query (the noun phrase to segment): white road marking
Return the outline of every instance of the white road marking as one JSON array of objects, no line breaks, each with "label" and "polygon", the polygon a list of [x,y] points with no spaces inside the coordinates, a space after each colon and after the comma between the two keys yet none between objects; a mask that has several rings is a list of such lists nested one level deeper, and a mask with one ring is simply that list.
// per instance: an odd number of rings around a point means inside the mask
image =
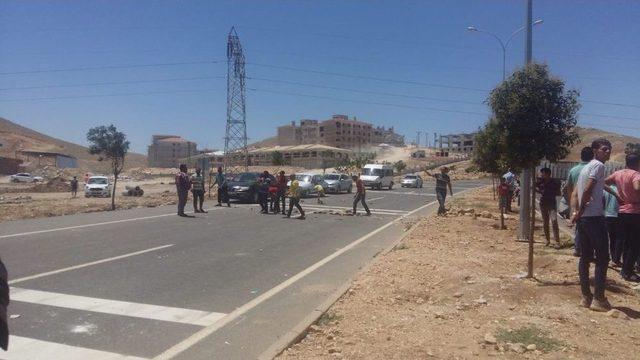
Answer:
[{"label": "white road marking", "polygon": [[94,312],[156,320],[188,324],[202,326],[207,326],[212,324],[227,314],[222,313],[210,312],[196,310],[129,302],[73,295],[11,287],[11,300],[35,304],[59,307],[77,310]]},{"label": "white road marking", "polygon": [[[335,210],[348,209],[352,209],[352,207],[339,206],[319,205],[307,205],[303,207],[309,207],[324,208],[328,210],[332,209]],[[409,212],[405,210],[403,210],[383,209],[375,208],[370,208],[371,211],[375,211],[392,213],[399,214],[405,214]]]},{"label": "white road marking", "polygon": [[60,269],[42,273],[29,276],[12,280],[8,282],[10,285],[47,276],[53,275],[90,266],[108,262],[142,254],[174,246],[174,244],[169,244],[161,246],[139,251],[104,259],[82,264]]},{"label": "white road marking", "polygon": [[7,352],[0,354],[0,358],[8,360],[49,360],[54,359],[77,360],[146,360],[145,358],[114,353],[50,342],[12,335],[9,341],[9,349]]},{"label": "white road marking", "polygon": [[368,190],[368,192],[375,193],[393,194],[400,195],[424,196],[436,197],[435,196],[437,195],[433,194],[423,193],[413,191],[409,192],[389,191],[388,189],[387,191],[381,190]]},{"label": "white road marking", "polygon": [[[308,214],[321,212],[322,211],[331,211],[331,210],[344,212],[344,211],[352,208],[338,207],[327,207],[309,206],[305,206],[304,209],[315,210],[312,212],[307,212]],[[370,209],[371,213],[377,215],[383,215],[400,216],[408,212],[404,212],[400,213],[398,212],[382,211],[377,211],[373,209]],[[360,206],[359,210],[363,213],[366,212]]]},{"label": "white road marking", "polygon": [[[183,352],[224,326],[234,320],[261,304],[314,271],[363,242],[394,224],[428,207],[437,203],[437,201],[433,201],[409,212],[399,218],[393,220],[365,235],[317,262],[257,297],[241,306],[225,316],[217,322],[209,326],[204,328],[155,357],[154,360],[166,360],[171,359]],[[457,193],[458,195],[469,190],[465,190]]]},{"label": "white road marking", "polygon": [[367,199],[366,200],[367,202],[371,202],[379,200],[385,198],[384,196],[375,198]]}]

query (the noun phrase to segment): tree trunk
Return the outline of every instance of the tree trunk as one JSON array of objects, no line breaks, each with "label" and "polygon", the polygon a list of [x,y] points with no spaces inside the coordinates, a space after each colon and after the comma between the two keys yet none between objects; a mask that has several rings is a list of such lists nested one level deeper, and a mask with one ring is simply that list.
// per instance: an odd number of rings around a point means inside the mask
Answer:
[{"label": "tree trunk", "polygon": [[492,174],[492,186],[493,200],[496,200],[496,176]]},{"label": "tree trunk", "polygon": [[534,240],[535,218],[535,201],[536,197],[535,186],[536,181],[535,178],[535,167],[531,171],[531,179],[532,183],[531,188],[531,200],[530,204],[531,208],[531,220],[529,236],[528,271],[527,278],[533,278],[533,263],[534,255],[533,257],[534,245]]},{"label": "tree trunk", "polygon": [[114,211],[115,209],[115,204],[116,188],[118,176],[117,174],[114,174],[114,181],[112,193],[111,210]]}]

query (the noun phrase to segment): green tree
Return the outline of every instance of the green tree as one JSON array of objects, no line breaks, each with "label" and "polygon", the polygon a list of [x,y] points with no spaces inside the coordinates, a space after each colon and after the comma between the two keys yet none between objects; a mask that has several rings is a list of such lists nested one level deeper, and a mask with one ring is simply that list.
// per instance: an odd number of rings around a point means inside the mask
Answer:
[{"label": "green tree", "polygon": [[491,174],[495,176],[503,173],[507,166],[502,157],[505,151],[504,146],[503,134],[495,119],[490,119],[488,123],[481,129],[479,130],[474,139],[475,144],[472,156],[472,162],[477,166],[478,170]]},{"label": "green tree", "polygon": [[283,154],[279,151],[273,151],[271,154],[272,165],[276,166],[280,166],[284,165],[284,158]]},{"label": "green tree", "polygon": [[110,161],[110,168],[114,176],[114,180],[111,199],[112,198],[111,209],[115,211],[115,199],[117,180],[124,167],[125,157],[128,151],[130,143],[126,139],[126,135],[118,131],[113,124],[108,126],[99,126],[90,129],[87,134],[87,139],[90,144],[89,149],[89,153],[99,156],[99,160],[106,160]]},{"label": "green tree", "polygon": [[632,154],[630,153],[640,154],[640,143],[627,143],[625,150],[625,154]]},{"label": "green tree", "polygon": [[[514,169],[534,169],[543,158],[555,162],[567,156],[571,148],[579,139],[576,129],[577,113],[580,107],[577,99],[580,94],[575,90],[566,90],[563,81],[550,75],[547,65],[533,63],[515,72],[505,81],[501,83],[491,92],[488,101],[495,119],[501,151],[500,159]],[[533,277],[533,235],[535,216],[532,216],[532,224],[529,236],[529,249],[528,276]],[[535,191],[532,191],[532,214],[535,207]]]},{"label": "green tree", "polygon": [[406,169],[407,166],[405,162],[401,160],[399,160],[393,164],[393,166],[400,175],[404,169]]}]

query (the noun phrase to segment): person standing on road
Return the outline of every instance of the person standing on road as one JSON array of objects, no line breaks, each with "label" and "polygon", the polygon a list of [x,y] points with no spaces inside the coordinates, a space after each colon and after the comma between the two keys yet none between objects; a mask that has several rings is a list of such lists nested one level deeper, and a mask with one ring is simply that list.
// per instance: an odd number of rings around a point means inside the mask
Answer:
[{"label": "person standing on road", "polygon": [[[571,196],[574,192],[575,186],[581,171],[587,163],[588,163],[592,160],[594,156],[594,152],[591,147],[587,146],[581,150],[581,162],[570,169],[568,175],[563,191],[563,195],[566,201],[569,204],[570,212],[571,213],[577,210],[575,208],[571,209],[572,206],[571,201]],[[580,238],[576,227],[574,238],[574,251],[573,256],[579,257],[581,252],[580,243]]]},{"label": "person standing on road", "polygon": [[205,188],[205,181],[204,177],[201,173],[201,169],[196,167],[196,173],[192,175],[190,180],[192,188],[193,200],[194,212],[197,213],[207,213],[203,208]]},{"label": "person standing on road", "polygon": [[222,206],[222,201],[226,202],[228,207],[230,207],[230,200],[228,194],[228,188],[225,173],[224,175],[222,167],[218,167],[216,176],[214,184],[218,186],[217,195],[218,204],[215,206]]},{"label": "person standing on road", "polygon": [[258,201],[260,205],[261,209],[261,213],[268,214],[268,197],[269,183],[270,181],[268,177],[259,177],[257,186],[258,196]]},{"label": "person standing on road", "polygon": [[290,178],[291,184],[289,190],[289,208],[287,213],[286,218],[290,218],[292,213],[294,205],[301,214],[298,219],[305,220],[305,213],[299,203],[300,199],[300,194],[299,183],[294,174],[290,174]]},{"label": "person standing on road", "polygon": [[[286,214],[286,202],[287,180],[284,171],[280,171],[276,179],[278,191],[275,206],[277,210],[274,212],[278,214],[278,210],[281,210],[283,216]],[[281,202],[281,206],[279,205]]]},{"label": "person standing on road", "polygon": [[73,198],[76,198],[77,194],[78,186],[78,181],[76,176],[74,176],[72,180],[70,182],[71,189],[71,193]]},{"label": "person standing on road", "polygon": [[623,239],[624,248],[623,263],[621,275],[627,281],[639,282],[640,278],[634,271],[634,266],[638,260],[640,252],[640,154],[630,153],[625,157],[626,168],[615,172],[606,179],[604,183],[616,185],[620,199],[619,211],[618,215],[619,225]]},{"label": "person standing on road", "polygon": [[370,216],[371,214],[365,199],[366,197],[366,192],[364,184],[358,175],[353,175],[352,178],[356,185],[356,194],[354,195],[353,206],[353,210],[352,214],[354,217],[357,213],[357,205],[359,201],[361,203],[366,212],[367,216]]},{"label": "person standing on road", "polygon": [[[605,203],[605,207],[604,211],[609,239],[610,256],[614,267],[621,267],[622,263],[621,261],[623,250],[623,240],[621,231],[619,229],[619,219],[618,221],[619,204],[615,196],[606,191],[604,193]],[[611,190],[617,192],[617,188],[614,184],[610,185]],[[606,178],[605,183],[606,185]]]},{"label": "person standing on road", "polygon": [[[439,202],[438,215],[445,215],[446,213],[445,202],[447,194],[447,189],[448,187],[451,196],[453,196],[451,181],[448,175],[449,170],[446,166],[441,168],[439,174],[432,174],[428,171],[426,171],[426,174],[435,178],[436,180],[436,194],[438,202]],[[507,204],[508,209],[509,208],[510,204]]]},{"label": "person standing on road", "polygon": [[[573,206],[577,199],[577,205],[571,219],[571,223],[577,223],[577,230],[579,234],[581,243],[581,253],[578,268],[582,297],[581,305],[595,311],[607,311],[612,307],[605,296],[605,288],[609,253],[608,238],[604,215],[604,200],[603,195],[605,184],[605,168],[604,163],[609,160],[612,148],[611,143],[605,139],[595,139],[591,147],[594,153],[594,159],[584,166],[579,175],[572,198]],[[594,293],[591,293],[589,278],[589,272],[590,262],[595,262],[594,281]]]},{"label": "person standing on road", "polygon": [[545,167],[540,170],[541,176],[536,185],[536,191],[541,194],[540,201],[540,210],[542,215],[544,232],[546,240],[546,246],[550,246],[550,226],[549,222],[551,221],[556,249],[560,248],[560,243],[559,228],[557,218],[557,206],[556,197],[561,195],[561,187],[559,182],[555,179],[551,178],[551,170]]},{"label": "person standing on road", "polygon": [[184,213],[184,209],[186,205],[188,197],[188,191],[190,190],[191,186],[187,172],[188,170],[186,164],[181,164],[179,167],[180,171],[178,173],[175,178],[175,182],[177,190],[178,198],[178,215],[184,217],[189,216]]}]

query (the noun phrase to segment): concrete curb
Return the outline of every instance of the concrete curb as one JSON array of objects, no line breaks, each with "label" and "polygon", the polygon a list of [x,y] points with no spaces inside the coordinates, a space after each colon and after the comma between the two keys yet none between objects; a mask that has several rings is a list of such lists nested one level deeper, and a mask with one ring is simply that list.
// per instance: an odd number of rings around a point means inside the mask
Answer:
[{"label": "concrete curb", "polygon": [[[259,360],[270,360],[274,358],[296,343],[302,340],[307,335],[309,327],[317,322],[323,314],[341,298],[349,289],[352,285],[354,279],[358,277],[365,272],[373,265],[374,261],[370,261],[351,277],[341,286],[335,291],[322,303],[300,322],[273,344],[258,357]],[[395,240],[386,248],[375,255],[373,259],[377,258],[381,254],[383,255],[389,253],[396,246],[415,231],[423,219],[414,224],[403,234]],[[428,209],[430,216],[434,209]],[[437,206],[435,203],[433,206]]]}]

